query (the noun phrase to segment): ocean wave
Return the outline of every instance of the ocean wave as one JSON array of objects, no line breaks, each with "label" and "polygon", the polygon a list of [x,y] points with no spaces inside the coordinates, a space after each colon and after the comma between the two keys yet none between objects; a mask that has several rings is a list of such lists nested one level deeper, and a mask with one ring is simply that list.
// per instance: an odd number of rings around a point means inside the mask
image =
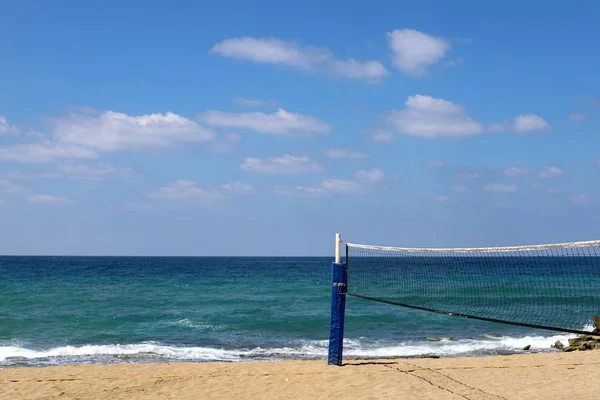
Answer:
[{"label": "ocean wave", "polygon": [[[328,340],[307,340],[280,347],[226,348],[196,347],[181,347],[152,342],[133,344],[63,346],[40,350],[29,349],[18,345],[0,346],[0,366],[23,365],[58,365],[68,363],[92,363],[137,362],[164,360],[193,361],[240,361],[247,360],[320,359],[327,358]],[[498,337],[483,336],[479,338],[454,340],[447,338],[436,341],[419,341],[381,342],[368,340],[364,338],[348,338],[344,340],[344,358],[387,358],[416,357],[425,355],[450,356],[471,356],[489,354],[503,354],[523,351],[523,347],[530,345],[530,351],[552,351],[550,346],[558,340],[564,343],[575,335],[556,335],[552,336]]]},{"label": "ocean wave", "polygon": [[520,352],[526,346],[531,346],[529,351],[543,352],[552,350],[550,346],[557,341],[566,342],[576,335],[556,335],[552,336],[498,337],[485,337],[485,339],[464,339],[458,340],[444,339],[434,342],[425,342],[421,341],[405,342],[395,345],[384,345],[373,348],[348,346],[344,353],[346,357],[367,358],[414,357],[425,355],[450,356],[466,356],[490,354],[498,354]]},{"label": "ocean wave", "polygon": [[198,322],[195,322],[187,318],[175,321],[167,321],[163,322],[164,325],[171,326],[182,327],[206,331],[220,332],[226,329],[226,327],[222,325],[213,325],[202,321]]}]

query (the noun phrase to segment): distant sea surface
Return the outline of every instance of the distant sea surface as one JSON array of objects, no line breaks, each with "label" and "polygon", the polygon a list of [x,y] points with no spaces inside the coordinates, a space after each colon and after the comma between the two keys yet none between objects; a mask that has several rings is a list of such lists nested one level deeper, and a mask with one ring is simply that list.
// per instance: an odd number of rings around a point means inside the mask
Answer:
[{"label": "distant sea surface", "polygon": [[[219,361],[306,359],[326,359],[329,327],[331,258],[239,258],[79,257],[0,257],[0,368],[81,363],[130,363],[172,361]],[[531,351],[549,351],[552,343],[574,336],[435,314],[349,297],[347,302],[344,356],[355,358],[384,357],[413,357],[432,354],[443,356],[464,356],[521,352],[524,346],[531,345]],[[433,335],[447,338],[439,341],[426,340]]]}]

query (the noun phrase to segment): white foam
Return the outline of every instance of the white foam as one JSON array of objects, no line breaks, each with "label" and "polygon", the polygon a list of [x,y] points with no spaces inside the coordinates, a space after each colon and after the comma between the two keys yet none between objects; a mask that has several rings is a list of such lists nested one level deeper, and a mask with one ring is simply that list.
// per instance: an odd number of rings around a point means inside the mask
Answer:
[{"label": "white foam", "polygon": [[595,328],[594,324],[591,323],[587,324],[586,324],[582,330],[587,332],[591,332],[596,329]]},{"label": "white foam", "polygon": [[[257,347],[249,349],[231,349],[204,347],[183,347],[169,346],[154,342],[123,345],[100,345],[64,346],[41,350],[28,349],[18,345],[0,346],[0,362],[5,362],[11,358],[26,360],[81,357],[92,360],[109,356],[136,356],[140,359],[160,358],[176,360],[220,361],[238,361],[246,359],[318,359],[327,357],[328,340],[307,340],[299,343],[295,346],[270,348]],[[499,353],[504,352],[517,352],[527,345],[531,346],[530,351],[550,351],[550,346],[558,340],[565,342],[576,335],[556,335],[548,337],[538,336],[514,337],[489,337],[473,339],[450,340],[446,339],[436,342],[421,341],[385,342],[374,342],[361,338],[349,338],[344,340],[344,356],[354,358],[376,358],[409,357],[424,355],[455,356]]]},{"label": "white foam", "polygon": [[195,322],[187,318],[175,321],[170,321],[164,322],[165,325],[172,326],[176,326],[183,327],[200,330],[205,331],[221,331],[225,330],[225,326],[219,325],[212,325],[208,323],[202,321],[198,322]]},{"label": "white foam", "polygon": [[549,351],[551,345],[558,341],[566,342],[569,338],[576,337],[573,335],[556,335],[551,337],[535,336],[529,336],[517,338],[513,337],[503,337],[482,339],[464,339],[455,341],[449,340],[442,340],[438,342],[424,342],[420,341],[410,342],[403,342],[396,345],[370,348],[366,347],[362,348],[356,348],[350,347],[345,350],[344,355],[351,357],[356,357],[365,358],[412,357],[427,354],[442,356],[454,356],[484,354],[485,353],[490,354],[504,352],[516,352],[520,351],[527,345],[531,346],[530,351]]},{"label": "white foam", "polygon": [[162,356],[166,358],[177,359],[216,360],[233,360],[237,358],[235,352],[221,349],[202,347],[177,347],[160,345],[149,342],[149,343],[122,345],[95,345],[73,346],[65,346],[53,348],[46,350],[33,350],[14,346],[0,347],[0,361],[6,361],[7,358],[16,357],[28,359],[35,359],[57,357],[105,356],[132,355],[147,353],[151,353]]}]

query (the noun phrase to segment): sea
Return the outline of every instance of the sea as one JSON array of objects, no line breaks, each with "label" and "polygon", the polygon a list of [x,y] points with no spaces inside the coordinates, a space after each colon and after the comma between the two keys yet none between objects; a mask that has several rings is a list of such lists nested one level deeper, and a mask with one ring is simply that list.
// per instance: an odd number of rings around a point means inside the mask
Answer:
[{"label": "sea", "polygon": [[[331,285],[331,258],[266,257],[16,257],[0,257],[0,368],[75,364],[169,362],[182,361],[230,361],[303,359],[326,360],[328,347]],[[559,340],[564,342],[573,335],[431,313],[348,296],[346,307],[344,357],[357,358],[477,356],[482,355],[522,353],[525,346],[531,346],[527,352],[552,352],[551,344]]]}]

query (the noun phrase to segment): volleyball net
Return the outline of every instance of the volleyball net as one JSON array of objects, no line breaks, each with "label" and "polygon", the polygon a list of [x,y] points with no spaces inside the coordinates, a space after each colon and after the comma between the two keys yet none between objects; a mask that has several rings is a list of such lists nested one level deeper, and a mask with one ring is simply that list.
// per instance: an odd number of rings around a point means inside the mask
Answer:
[{"label": "volleyball net", "polygon": [[330,334],[329,363],[341,365],[342,355],[343,325],[346,297],[350,296],[409,308],[461,317],[541,329],[583,334],[589,334],[594,328],[593,317],[600,315],[600,241],[593,241],[527,246],[506,247],[437,249],[433,248],[406,248],[366,245],[344,242],[336,235],[336,258],[332,270],[332,316]]}]

